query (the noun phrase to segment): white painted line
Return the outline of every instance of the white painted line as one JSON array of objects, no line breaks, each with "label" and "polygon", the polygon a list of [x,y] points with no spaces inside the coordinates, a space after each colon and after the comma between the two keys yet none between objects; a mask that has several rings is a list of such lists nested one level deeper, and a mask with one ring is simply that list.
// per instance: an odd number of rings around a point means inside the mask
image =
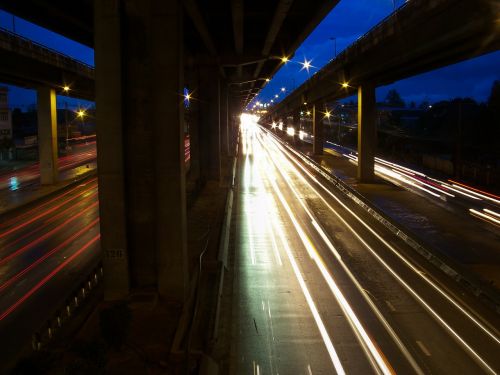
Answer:
[{"label": "white painted line", "polygon": [[387,305],[392,312],[395,312],[396,310],[396,309],[390,301],[387,300],[385,301]]},{"label": "white painted line", "polygon": [[430,351],[429,351],[423,343],[424,342],[422,342],[418,340],[416,340],[416,342],[419,347],[425,355],[430,357],[431,355]]}]

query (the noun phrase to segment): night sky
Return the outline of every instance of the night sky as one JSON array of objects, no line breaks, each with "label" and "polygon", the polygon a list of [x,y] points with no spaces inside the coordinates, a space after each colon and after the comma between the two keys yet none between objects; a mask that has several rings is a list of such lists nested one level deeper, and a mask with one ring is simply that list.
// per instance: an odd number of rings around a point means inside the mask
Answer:
[{"label": "night sky", "polygon": [[[296,52],[292,60],[281,69],[259,95],[257,99],[265,103],[279,93],[282,86],[289,92],[297,87],[312,74],[327,63],[334,55],[334,42],[331,38],[335,38],[337,55],[343,50],[393,11],[393,0],[342,0],[313,32]],[[417,104],[424,100],[431,102],[458,97],[471,97],[481,102],[487,100],[494,80],[500,80],[500,51],[397,82],[377,89],[377,100],[383,100],[389,88],[396,88],[406,102],[415,101]],[[93,66],[94,60],[93,50],[16,17],[15,22],[15,32]],[[9,98],[12,107],[24,108],[36,102],[35,91],[11,87]],[[13,30],[13,16],[0,10],[0,27]],[[66,100],[70,107],[89,106],[89,102],[58,97],[58,106],[63,106]],[[314,66],[307,72],[300,63],[306,59]],[[394,0],[396,7],[402,4],[403,0]]]},{"label": "night sky", "polygon": [[[281,87],[286,87],[287,92],[298,86],[312,74],[327,63],[334,55],[334,41],[329,38],[336,37],[336,49],[338,54],[357,39],[390,14],[393,10],[393,0],[342,0],[313,32],[296,52],[291,62],[287,63],[273,78],[271,82],[262,90],[256,100],[267,102],[276,94],[280,94]],[[431,102],[458,97],[471,97],[481,102],[487,100],[494,80],[500,80],[500,50],[493,53],[397,82],[377,89],[377,100],[382,101],[389,89],[394,88],[398,90],[406,102],[415,101],[417,104],[424,100]],[[310,69],[309,73],[299,64],[306,59],[316,68]],[[405,1],[395,0],[396,7],[401,5]]]}]

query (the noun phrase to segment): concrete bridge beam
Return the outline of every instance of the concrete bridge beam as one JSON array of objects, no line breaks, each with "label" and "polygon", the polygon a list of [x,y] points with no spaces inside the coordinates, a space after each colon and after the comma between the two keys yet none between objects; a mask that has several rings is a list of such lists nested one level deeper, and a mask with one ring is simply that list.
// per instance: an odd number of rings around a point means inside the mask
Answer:
[{"label": "concrete bridge beam", "polygon": [[324,137],[324,127],[323,122],[318,113],[316,104],[313,104],[311,114],[312,118],[313,138],[314,136],[313,143],[313,153],[316,155],[323,155]]},{"label": "concrete bridge beam", "polygon": [[40,180],[42,185],[49,185],[58,182],[58,153],[57,130],[57,122],[56,95],[55,90],[47,87],[39,87],[37,91],[38,130],[39,166],[40,164]]},{"label": "concrete bridge beam", "polygon": [[374,181],[374,169],[375,155],[377,143],[376,114],[376,107],[375,86],[372,84],[364,84],[358,87],[358,164],[357,177],[360,182],[369,183]]},{"label": "concrete bridge beam", "polygon": [[101,227],[101,247],[103,251],[105,283],[105,298],[109,300],[125,298],[131,289],[154,286],[161,297],[182,304],[187,296],[188,278],[187,261],[184,144],[183,91],[182,10],[179,1],[161,2],[152,0],[108,1],[94,0],[96,80],[96,101],[99,192]]}]

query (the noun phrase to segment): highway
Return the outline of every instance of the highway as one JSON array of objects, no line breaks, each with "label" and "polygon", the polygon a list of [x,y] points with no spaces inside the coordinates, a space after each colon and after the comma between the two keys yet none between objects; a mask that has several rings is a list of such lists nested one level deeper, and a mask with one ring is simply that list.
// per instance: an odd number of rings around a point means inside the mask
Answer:
[{"label": "highway", "polygon": [[297,153],[247,117],[243,125],[240,164],[239,197],[237,213],[236,240],[234,314],[232,329],[231,373],[276,374],[280,373],[425,374],[494,374],[500,371],[498,317],[486,314],[477,303],[418,256],[402,241],[338,193],[336,189],[306,166]]},{"label": "highway", "polygon": [[64,308],[66,301],[96,266],[100,260],[99,233],[99,219],[96,177],[88,178],[49,197],[23,209],[8,213],[0,217],[0,335],[2,339],[0,354],[0,363],[4,364],[24,346],[30,343],[32,334],[40,329],[55,312],[58,308]]},{"label": "highway", "polygon": [[[500,196],[487,191],[482,190],[477,187],[467,185],[462,182],[451,179],[444,180],[428,175],[420,171],[381,158],[375,157],[375,174],[391,183],[436,201],[442,204],[446,204],[459,211],[470,215],[471,219],[480,220],[494,227],[500,228]],[[357,151],[330,141],[325,141],[324,150],[346,158],[353,164],[357,166]],[[300,129],[298,133],[299,140],[312,144],[312,135]],[[283,124],[272,123],[271,128],[283,130]],[[284,130],[290,131],[290,127]]]},{"label": "highway", "polygon": [[[85,170],[87,164],[92,164],[92,167],[95,168],[96,151],[96,140],[86,143],[76,144],[72,145],[72,151],[67,155],[58,158],[59,165],[60,179],[66,179],[71,178],[70,174],[78,174],[82,172],[77,168],[83,165]],[[39,163],[37,162],[14,171],[5,171],[0,173],[0,191],[8,189],[12,191],[20,189],[31,184],[37,183],[40,175],[39,170]]]},{"label": "highway", "polygon": [[[485,191],[473,186],[469,186],[459,181],[452,179],[448,179],[445,181],[427,175],[419,171],[376,157],[375,160],[375,173],[390,182],[407,189],[426,196],[432,199],[436,199],[461,209],[465,209],[473,218],[481,220],[493,226],[500,227],[500,197],[490,192]],[[334,150],[350,160],[353,164],[357,165],[357,152],[346,148],[334,143],[327,141],[326,148]]]}]

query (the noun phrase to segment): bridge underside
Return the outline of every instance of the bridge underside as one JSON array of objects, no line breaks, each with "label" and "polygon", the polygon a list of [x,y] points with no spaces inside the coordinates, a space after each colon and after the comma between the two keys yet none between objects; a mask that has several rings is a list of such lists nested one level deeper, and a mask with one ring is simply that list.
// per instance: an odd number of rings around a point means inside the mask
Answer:
[{"label": "bridge underside", "polygon": [[[161,295],[181,303],[187,296],[188,278],[186,248],[186,183],[200,185],[209,180],[224,182],[225,164],[232,153],[238,115],[279,68],[282,56],[290,57],[306,37],[338,1],[310,0],[281,0],[272,4],[262,1],[225,0],[216,2],[141,0],[76,0],[71,2],[58,0],[25,0],[16,2],[0,0],[3,9],[95,49],[95,99],[96,103],[101,242],[104,257],[106,299],[124,298],[133,287],[155,286]],[[46,69],[36,71],[32,81],[28,75],[9,73],[5,63],[4,76],[24,86],[41,87],[39,91],[40,104],[46,103],[40,117],[40,128],[51,128],[55,120],[53,97],[55,89],[64,83],[57,81],[55,88],[49,85],[52,80],[63,81],[64,77],[43,75]],[[52,159],[53,133],[48,132],[44,144],[49,148],[45,155],[46,174],[49,178],[57,164]],[[191,150],[190,171],[186,174],[184,141],[186,133],[190,136]],[[189,118],[185,117],[184,87],[190,91]]]}]

